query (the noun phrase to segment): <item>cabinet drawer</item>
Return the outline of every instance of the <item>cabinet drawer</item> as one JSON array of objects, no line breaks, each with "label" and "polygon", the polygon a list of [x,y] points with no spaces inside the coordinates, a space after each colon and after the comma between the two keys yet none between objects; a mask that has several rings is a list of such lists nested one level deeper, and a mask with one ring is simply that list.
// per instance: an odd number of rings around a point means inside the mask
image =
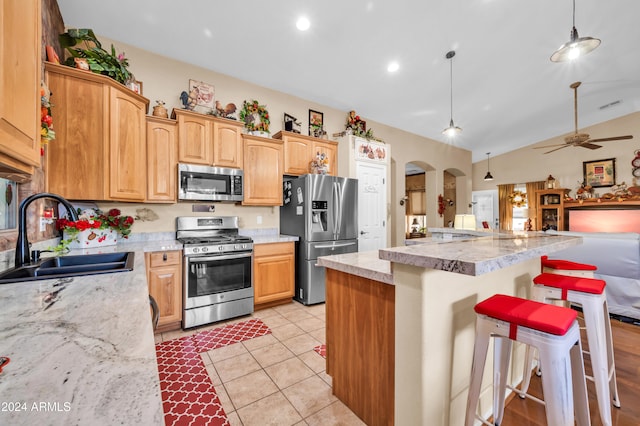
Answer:
[{"label": "cabinet drawer", "polygon": [[164,266],[169,265],[176,265],[180,263],[181,259],[182,251],[165,251],[163,252],[153,252],[149,254],[150,262],[149,267],[152,268]]},{"label": "cabinet drawer", "polygon": [[281,255],[294,254],[294,242],[279,242],[281,243],[276,243],[254,244],[254,258],[264,256]]}]

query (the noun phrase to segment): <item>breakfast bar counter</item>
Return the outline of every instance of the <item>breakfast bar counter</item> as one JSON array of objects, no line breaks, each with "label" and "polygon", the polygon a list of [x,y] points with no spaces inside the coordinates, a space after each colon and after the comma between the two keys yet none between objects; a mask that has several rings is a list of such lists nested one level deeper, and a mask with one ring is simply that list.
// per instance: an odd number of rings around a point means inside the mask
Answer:
[{"label": "breakfast bar counter", "polygon": [[[433,237],[422,239],[422,243],[370,252],[318,258],[318,264],[326,267],[327,301],[327,373],[333,377],[333,393],[369,425],[463,425],[475,334],[475,304],[497,293],[528,297],[533,277],[540,272],[539,256],[582,243],[581,239],[541,233],[511,233],[483,232],[462,238]],[[485,370],[480,408],[482,416],[491,413],[490,368]],[[515,362],[509,382],[515,384],[522,380],[523,348],[514,344]]]}]

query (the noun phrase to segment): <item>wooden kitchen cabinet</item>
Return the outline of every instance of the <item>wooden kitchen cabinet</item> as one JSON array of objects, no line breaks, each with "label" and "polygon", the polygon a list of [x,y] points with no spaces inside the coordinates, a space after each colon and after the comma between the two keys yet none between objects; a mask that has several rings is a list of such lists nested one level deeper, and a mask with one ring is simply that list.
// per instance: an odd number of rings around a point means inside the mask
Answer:
[{"label": "wooden kitchen cabinet", "polygon": [[283,163],[283,141],[274,139],[248,135],[243,135],[244,145],[244,197],[241,205],[274,206],[282,205]]},{"label": "wooden kitchen cabinet", "polygon": [[178,121],[178,159],[180,163],[210,165],[234,168],[242,168],[243,160],[243,147],[242,134],[243,124],[238,121],[227,119],[217,118],[213,116],[196,113],[192,111],[174,109],[172,115]]},{"label": "wooden kitchen cabinet", "polygon": [[145,259],[147,267],[147,277],[149,290],[149,294],[154,298],[158,306],[159,312],[159,317],[158,326],[155,332],[162,332],[180,329],[182,318],[182,265],[181,267],[182,251],[174,251],[152,252],[145,253]]},{"label": "wooden kitchen cabinet", "polygon": [[3,0],[0,4],[0,68],[1,72],[0,83],[0,154],[0,176],[21,182],[29,180],[35,168],[40,165],[40,107],[41,55],[41,2],[37,0]]},{"label": "wooden kitchen cabinet", "polygon": [[48,190],[71,200],[120,201],[144,201],[147,193],[146,158],[146,127],[145,116],[149,101],[112,79],[101,75],[47,62],[45,67],[49,87],[52,93],[51,101],[55,106],[55,124],[56,136],[55,143],[50,143],[48,149]]},{"label": "wooden kitchen cabinet", "polygon": [[243,125],[241,122],[232,120],[211,118],[213,142],[213,165],[222,167],[239,168],[243,168],[243,144],[242,133]]},{"label": "wooden kitchen cabinet", "polygon": [[570,191],[569,189],[548,189],[546,190],[539,190],[535,191],[538,204],[536,214],[537,218],[536,220],[537,230],[545,230],[552,229],[561,231],[565,230],[564,195]]},{"label": "wooden kitchen cabinet", "polygon": [[177,157],[177,126],[175,121],[152,116],[146,116],[146,122],[147,128],[146,132],[147,140],[147,201],[154,202],[176,203]]},{"label": "wooden kitchen cabinet", "polygon": [[295,288],[295,267],[294,242],[280,242],[276,243],[254,244],[254,303],[255,309],[263,308],[290,302],[294,294]]},{"label": "wooden kitchen cabinet", "polygon": [[317,152],[324,153],[329,157],[329,175],[337,175],[337,158],[338,143],[336,142],[298,134],[293,132],[281,131],[274,135],[274,138],[281,139],[284,143],[284,174],[297,176],[310,173],[310,163],[316,156]]}]

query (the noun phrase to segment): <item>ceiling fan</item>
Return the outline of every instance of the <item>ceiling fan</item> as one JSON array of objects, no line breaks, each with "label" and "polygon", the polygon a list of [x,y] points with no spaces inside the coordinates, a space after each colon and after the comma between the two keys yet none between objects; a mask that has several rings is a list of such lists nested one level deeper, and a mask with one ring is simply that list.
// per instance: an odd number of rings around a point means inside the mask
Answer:
[{"label": "ceiling fan", "polygon": [[570,85],[570,88],[574,90],[574,112],[575,130],[574,134],[564,137],[565,143],[561,144],[543,146],[539,147],[534,147],[534,149],[551,148],[556,148],[544,153],[547,154],[567,147],[574,146],[582,147],[594,150],[602,147],[593,142],[601,142],[618,140],[633,139],[632,135],[619,136],[595,139],[590,139],[590,135],[586,133],[578,133],[578,123],[577,100],[577,89],[581,84],[581,82],[575,82]]}]

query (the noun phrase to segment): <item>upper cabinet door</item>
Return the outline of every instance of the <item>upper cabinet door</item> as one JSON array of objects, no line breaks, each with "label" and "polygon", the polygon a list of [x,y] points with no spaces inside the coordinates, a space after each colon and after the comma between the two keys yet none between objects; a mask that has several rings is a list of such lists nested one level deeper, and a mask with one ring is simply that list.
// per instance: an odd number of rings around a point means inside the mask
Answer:
[{"label": "upper cabinet door", "polygon": [[213,153],[210,122],[204,115],[183,110],[174,110],[173,114],[178,120],[178,156],[179,162],[184,163],[210,165],[213,163]]},{"label": "upper cabinet door", "polygon": [[177,158],[176,125],[175,121],[151,116],[147,116],[147,201],[158,202],[176,202]]},{"label": "upper cabinet door", "polygon": [[282,171],[283,157],[283,141],[247,135],[243,135],[244,143],[244,197],[242,205],[250,205],[273,206],[282,205],[282,191],[283,175]]},{"label": "upper cabinet door", "polygon": [[215,166],[235,168],[242,168],[243,164],[243,149],[242,130],[243,126],[241,122],[232,122],[228,123],[221,120],[216,120],[212,122],[213,130],[213,163]]},{"label": "upper cabinet door", "polygon": [[328,161],[328,174],[330,175],[337,176],[338,165],[337,162],[338,157],[337,156],[337,142],[329,141],[314,141],[312,149],[312,158],[315,158],[317,154],[324,154]]},{"label": "upper cabinet door", "polygon": [[145,104],[132,96],[127,88],[117,89],[112,87],[110,99],[111,104],[110,131],[111,136],[110,141],[110,199],[143,201],[146,197],[146,137]]},{"label": "upper cabinet door", "polygon": [[4,171],[13,169],[31,174],[34,166],[40,166],[40,107],[41,51],[40,47],[41,41],[40,31],[41,25],[40,0],[3,0],[0,4],[0,167]]}]

